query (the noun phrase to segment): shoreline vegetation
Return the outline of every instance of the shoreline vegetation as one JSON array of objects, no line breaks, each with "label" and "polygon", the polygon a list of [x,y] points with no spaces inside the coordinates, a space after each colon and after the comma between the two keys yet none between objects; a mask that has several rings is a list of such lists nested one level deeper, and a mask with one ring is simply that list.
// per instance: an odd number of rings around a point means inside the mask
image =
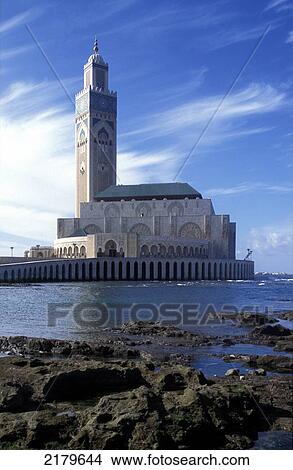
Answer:
[{"label": "shoreline vegetation", "polygon": [[[247,314],[242,321],[251,327],[247,336],[225,338],[193,333],[163,323],[141,322],[124,324],[121,329],[100,331],[93,342],[31,338],[23,336],[0,337],[0,449],[7,449],[242,449],[251,448],[257,439],[258,431],[281,431],[292,432],[292,361],[289,354],[293,348],[293,333],[275,320],[258,314]],[[241,342],[268,345],[283,353],[271,355],[219,354],[231,366],[223,376],[206,377],[200,370],[193,368],[190,354],[174,352],[180,350],[196,351],[199,347],[223,344],[227,346]],[[245,364],[249,371],[242,375],[238,369],[233,367],[234,362]],[[290,312],[285,312],[284,319],[291,319]]]}]

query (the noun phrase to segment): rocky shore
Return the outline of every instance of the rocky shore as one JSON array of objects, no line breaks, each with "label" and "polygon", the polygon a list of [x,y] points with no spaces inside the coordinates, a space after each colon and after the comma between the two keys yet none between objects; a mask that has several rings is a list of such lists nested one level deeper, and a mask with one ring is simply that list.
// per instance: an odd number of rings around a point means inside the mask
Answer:
[{"label": "rocky shore", "polygon": [[[172,326],[146,322],[124,325],[118,332],[103,331],[93,342],[83,342],[21,337],[0,337],[0,449],[57,449],[237,449],[249,448],[257,438],[257,432],[271,429],[290,431],[292,422],[292,382],[289,373],[292,369],[290,358],[283,356],[226,356],[223,360],[247,363],[253,370],[262,369],[264,373],[232,374],[222,377],[207,377],[200,371],[190,367],[188,355],[174,354],[174,348],[184,347],[189,351],[212,344],[230,344],[227,338],[221,339],[183,331]],[[254,328],[279,327],[274,331],[252,330],[247,340],[272,341],[276,347],[280,341],[292,341],[291,331],[285,332],[274,322],[264,322]],[[281,371],[281,375],[266,376],[266,371]]]}]

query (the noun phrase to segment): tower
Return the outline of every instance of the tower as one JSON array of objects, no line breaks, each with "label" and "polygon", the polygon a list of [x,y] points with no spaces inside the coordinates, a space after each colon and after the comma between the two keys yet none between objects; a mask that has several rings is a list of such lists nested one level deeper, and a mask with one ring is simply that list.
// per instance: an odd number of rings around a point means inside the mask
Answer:
[{"label": "tower", "polygon": [[76,95],[75,99],[76,103],[75,126],[76,172],[76,217],[80,217],[80,203],[93,201],[97,193],[116,183],[116,164],[117,142],[116,134],[117,104],[117,93],[109,90],[108,85],[108,65],[103,59],[99,52],[97,40],[95,39],[93,51],[84,67],[84,89]]}]

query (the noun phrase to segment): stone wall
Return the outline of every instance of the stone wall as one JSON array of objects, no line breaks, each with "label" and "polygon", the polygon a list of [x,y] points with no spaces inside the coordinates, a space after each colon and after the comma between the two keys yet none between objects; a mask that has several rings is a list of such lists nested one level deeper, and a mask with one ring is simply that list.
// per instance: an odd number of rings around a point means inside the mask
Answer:
[{"label": "stone wall", "polygon": [[254,263],[250,261],[205,260],[184,258],[178,259],[159,259],[109,258],[52,260],[48,261],[38,261],[27,263],[18,263],[7,265],[0,265],[0,282],[60,282],[73,281],[126,280],[194,280],[227,280],[254,279]]}]

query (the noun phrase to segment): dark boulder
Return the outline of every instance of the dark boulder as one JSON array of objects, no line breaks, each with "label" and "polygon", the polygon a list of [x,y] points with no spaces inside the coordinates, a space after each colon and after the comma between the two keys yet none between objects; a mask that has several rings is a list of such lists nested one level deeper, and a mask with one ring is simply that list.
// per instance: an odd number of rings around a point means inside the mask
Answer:
[{"label": "dark boulder", "polygon": [[43,394],[47,401],[57,401],[78,399],[82,399],[105,393],[121,390],[126,390],[138,387],[146,383],[142,375],[140,369],[136,367],[132,367],[125,368],[117,366],[105,366],[101,365],[96,367],[87,367],[75,369],[73,368],[67,372],[61,371],[50,375],[43,388]]},{"label": "dark boulder", "polygon": [[291,330],[285,327],[278,323],[279,324],[273,324],[275,325],[268,324],[261,326],[255,328],[251,333],[252,336],[260,336],[264,335],[269,336],[287,336],[291,335]]}]

